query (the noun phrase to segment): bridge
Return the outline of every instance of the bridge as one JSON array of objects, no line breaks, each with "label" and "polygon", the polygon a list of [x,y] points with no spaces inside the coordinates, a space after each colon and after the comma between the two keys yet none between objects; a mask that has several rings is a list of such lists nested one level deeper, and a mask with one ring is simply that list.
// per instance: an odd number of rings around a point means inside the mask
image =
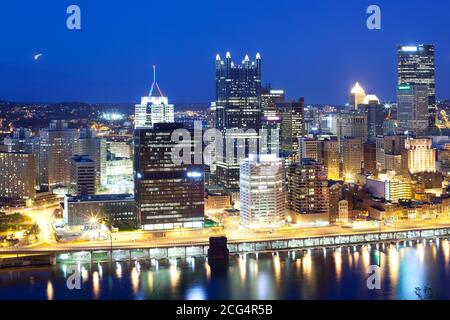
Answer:
[{"label": "bridge", "polygon": [[[384,243],[397,243],[415,241],[431,240],[441,238],[450,238],[450,227],[378,232],[374,231],[359,233],[352,233],[333,235],[308,237],[284,238],[265,240],[240,241],[230,240],[227,245],[231,254],[242,254],[275,251],[285,251],[308,250],[326,248],[351,247],[366,245],[374,245]],[[80,263],[110,261],[129,261],[168,259],[196,257],[207,257],[208,242],[199,241],[190,243],[164,244],[138,244],[131,246],[91,246],[79,247],[66,246],[50,247],[46,250],[42,249],[0,249],[0,253],[5,254],[18,255],[49,254],[56,257],[56,262],[65,263]]]}]

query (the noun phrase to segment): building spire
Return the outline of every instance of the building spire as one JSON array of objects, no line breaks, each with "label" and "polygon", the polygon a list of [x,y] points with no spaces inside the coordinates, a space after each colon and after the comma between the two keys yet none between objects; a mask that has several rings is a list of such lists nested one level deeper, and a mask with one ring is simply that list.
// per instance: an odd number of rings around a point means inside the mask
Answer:
[{"label": "building spire", "polygon": [[153,95],[153,91],[156,86],[157,93],[158,93],[160,97],[164,97],[164,96],[156,80],[156,65],[153,65],[153,82],[150,89],[149,96],[150,97],[154,96]]}]

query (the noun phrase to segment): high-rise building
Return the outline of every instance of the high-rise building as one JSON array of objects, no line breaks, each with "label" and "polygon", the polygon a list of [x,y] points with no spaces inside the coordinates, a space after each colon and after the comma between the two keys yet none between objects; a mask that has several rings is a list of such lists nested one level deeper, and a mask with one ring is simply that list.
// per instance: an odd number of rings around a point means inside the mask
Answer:
[{"label": "high-rise building", "polygon": [[[257,141],[258,131],[261,127],[261,115],[262,115],[260,103],[261,81],[261,58],[259,54],[256,55],[256,60],[251,62],[247,54],[241,64],[235,64],[231,59],[231,54],[227,51],[225,60],[222,60],[217,53],[215,66],[216,76],[216,100],[214,106],[216,117],[214,123],[215,127],[223,132],[223,137],[226,142],[222,144],[223,150],[216,151],[216,168],[210,165],[211,174],[215,168],[217,182],[232,192],[239,190],[239,161],[248,156],[249,152],[248,148],[241,149],[237,145],[250,144]],[[244,153],[235,154],[235,149],[243,150]],[[234,141],[233,145],[228,144],[226,141]]]},{"label": "high-rise building", "polygon": [[170,123],[174,122],[174,105],[168,103],[168,97],[164,95],[159,86],[156,80],[156,69],[154,65],[153,68],[154,72],[153,77],[153,82],[150,89],[149,95],[141,98],[141,103],[135,105],[135,128],[148,128],[153,127],[157,123]]},{"label": "high-rise building", "polygon": [[366,95],[364,89],[360,86],[361,85],[357,82],[351,90],[350,95],[351,95],[351,99],[350,104],[355,108],[353,109],[358,109],[358,108],[360,104],[364,104],[365,98],[366,100]]},{"label": "high-rise building", "polygon": [[241,64],[235,64],[231,59],[231,55],[228,51],[223,61],[217,53],[216,60],[216,128],[223,130],[229,128],[238,128],[245,129],[252,128],[256,130],[260,129],[261,112],[259,98],[259,94],[261,90],[261,58],[259,54],[256,55],[256,60],[251,62],[247,54]]},{"label": "high-rise building", "polygon": [[80,131],[80,137],[78,141],[77,154],[82,155],[88,155],[94,162],[95,166],[95,170],[96,186],[106,185],[106,168],[107,154],[106,139],[97,137],[95,131],[89,128],[85,128]]},{"label": "high-rise building", "polygon": [[284,90],[276,89],[272,89],[270,85],[261,88],[260,97],[260,101],[262,116],[268,118],[277,116],[276,107],[276,103],[284,102],[285,97]]},{"label": "high-rise building", "polygon": [[424,85],[419,85],[403,84],[398,86],[397,101],[398,104],[397,109],[397,113],[398,131],[402,133],[408,131],[417,134],[421,134],[427,130],[429,123],[428,87]]},{"label": "high-rise building", "polygon": [[356,175],[360,173],[363,166],[364,157],[363,150],[363,144],[360,138],[346,137],[343,142],[343,173],[342,175],[345,180],[350,181],[354,181]]},{"label": "high-rise building", "polygon": [[343,143],[345,138],[348,137],[359,138],[363,144],[368,138],[367,114],[363,112],[358,112],[352,111],[350,112],[342,112],[338,115],[337,120],[337,135],[339,143],[340,151],[342,154],[343,150]]},{"label": "high-rise building", "polygon": [[272,228],[284,225],[286,216],[286,181],[284,160],[279,158],[275,154],[265,155],[255,155],[251,154],[248,159],[242,160],[240,168],[240,221],[243,226],[251,228]]},{"label": "high-rise building", "polygon": [[85,155],[74,155],[71,160],[71,181],[70,194],[74,196],[89,195],[95,194],[95,163],[89,156]]},{"label": "high-rise building", "polygon": [[50,124],[49,128],[40,131],[40,155],[39,159],[40,163],[39,168],[39,179],[42,192],[43,191],[52,191],[57,188],[63,188],[67,191],[71,183],[71,178],[70,174],[71,170],[71,158],[76,152],[77,141],[79,136],[78,130],[69,129],[66,122],[61,120],[53,120]]},{"label": "high-rise building", "polygon": [[328,180],[340,180],[340,165],[339,146],[338,142],[337,137],[332,137],[324,139],[322,142],[323,144],[323,162],[326,169]]},{"label": "high-rise building", "polygon": [[299,157],[299,138],[303,136],[305,132],[304,127],[304,98],[300,98],[299,101],[285,102],[276,104],[277,112],[278,115],[281,119],[280,146],[280,151],[283,156],[297,161]]},{"label": "high-rise building", "polygon": [[33,199],[35,196],[35,156],[32,154],[12,152],[0,152],[0,198],[18,200],[24,200]]},{"label": "high-rise building", "polygon": [[368,140],[372,142],[376,142],[376,137],[383,134],[383,128],[385,117],[385,110],[384,106],[376,102],[370,101],[366,106],[367,117],[368,133]]},{"label": "high-rise building", "polygon": [[[172,141],[171,136],[174,130],[183,128],[183,124],[177,123],[160,123],[149,129],[136,129],[134,135],[134,143],[135,147],[134,158],[134,174],[135,190],[136,212],[139,223],[144,230],[154,230],[169,229],[181,227],[202,227],[204,219],[204,174],[203,165],[175,161],[172,157],[172,153],[175,147],[180,145]],[[193,161],[195,144],[193,140],[184,140],[183,147],[191,149],[190,157]]]},{"label": "high-rise building", "polygon": [[329,185],[329,221],[331,224],[338,223],[339,221],[339,202],[342,196],[342,184],[338,182],[334,182]]},{"label": "high-rise building", "polygon": [[435,49],[434,45],[400,45],[397,50],[398,58],[398,85],[409,84],[414,85],[426,85],[428,93],[428,118],[430,126],[435,126],[437,118],[437,109],[435,89]]},{"label": "high-rise building", "polygon": [[301,159],[301,162],[292,164],[288,167],[288,208],[300,215],[300,219],[304,224],[315,223],[329,223],[329,195],[327,174],[324,166],[311,159]]},{"label": "high-rise building", "polygon": [[432,146],[432,138],[407,138],[405,141],[404,159],[405,163],[404,167],[408,172],[412,174],[426,172],[436,172],[436,150]]},{"label": "high-rise building", "polygon": [[367,173],[374,173],[376,170],[376,142],[366,142],[363,144],[364,168],[364,172]]},{"label": "high-rise building", "polygon": [[323,163],[323,141],[320,140],[316,138],[306,137],[302,137],[300,138],[299,139],[299,158],[302,159],[312,159],[320,163]]},{"label": "high-rise building", "polygon": [[380,171],[394,171],[398,173],[402,172],[402,156],[404,148],[404,142],[407,136],[401,135],[392,135],[388,136],[381,136],[377,137],[376,142],[376,168]]}]

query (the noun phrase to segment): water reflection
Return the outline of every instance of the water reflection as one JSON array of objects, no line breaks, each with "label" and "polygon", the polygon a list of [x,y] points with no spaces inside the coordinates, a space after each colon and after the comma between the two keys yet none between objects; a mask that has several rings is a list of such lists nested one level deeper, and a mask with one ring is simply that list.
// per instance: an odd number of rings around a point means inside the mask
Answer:
[{"label": "water reflection", "polygon": [[[206,259],[202,258],[176,259],[147,262],[124,262],[85,264],[79,266],[82,278],[82,290],[68,290],[66,284],[67,277],[71,275],[67,272],[69,264],[45,268],[30,269],[0,270],[0,299],[100,299],[104,298],[121,299],[305,299],[373,299],[379,298],[402,299],[417,299],[415,288],[429,286],[433,288],[433,298],[450,298],[450,275],[448,270],[450,261],[450,244],[448,240],[443,240],[438,243],[401,244],[398,248],[394,245],[379,246],[379,252],[374,245],[370,250],[366,247],[336,249],[329,249],[325,255],[322,249],[317,250],[275,253],[261,253],[257,256],[252,254],[231,257],[229,269],[223,274],[212,274]],[[367,272],[369,264],[381,264],[382,280],[382,290],[375,292],[366,289]]]}]

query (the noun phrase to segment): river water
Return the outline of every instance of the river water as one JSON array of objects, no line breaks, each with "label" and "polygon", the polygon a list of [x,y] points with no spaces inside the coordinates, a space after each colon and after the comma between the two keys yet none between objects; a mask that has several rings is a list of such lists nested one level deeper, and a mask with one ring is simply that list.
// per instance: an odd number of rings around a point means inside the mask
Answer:
[{"label": "river water", "polygon": [[[231,256],[228,269],[223,273],[218,274],[209,267],[205,258],[194,258],[171,260],[82,264],[72,267],[79,269],[80,289],[68,290],[67,279],[71,266],[66,264],[59,264],[54,266],[34,268],[6,269],[0,270],[0,299],[137,299],[330,299],[450,299],[450,245],[448,239],[435,242],[409,243],[398,247],[391,245],[380,246],[380,251],[366,247],[321,250],[263,253]],[[368,290],[367,283],[370,265],[380,265],[380,289]]]}]

